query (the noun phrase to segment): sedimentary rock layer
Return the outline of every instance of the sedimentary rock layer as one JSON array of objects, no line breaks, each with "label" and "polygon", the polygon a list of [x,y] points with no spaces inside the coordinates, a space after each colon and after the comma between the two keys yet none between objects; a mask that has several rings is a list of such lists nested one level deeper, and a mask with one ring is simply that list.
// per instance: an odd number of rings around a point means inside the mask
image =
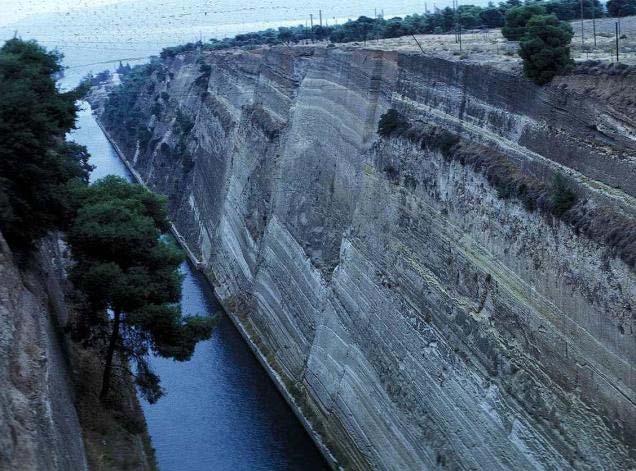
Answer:
[{"label": "sedimentary rock layer", "polygon": [[[598,76],[583,72],[542,89],[510,72],[418,55],[357,49],[282,47],[272,49],[187,54],[154,65],[135,103],[139,126],[150,138],[133,139],[104,113],[101,120],[143,182],[169,196],[173,221],[215,287],[223,304],[236,314],[336,456],[337,464],[352,469],[425,469],[443,466],[455,469],[626,469],[634,465],[636,418],[634,315],[636,292],[634,269],[611,245],[633,241],[636,188],[635,74]],[[398,134],[380,138],[377,122],[388,109],[396,109],[407,123],[449,132],[460,142],[505,157],[514,168],[548,185],[555,174],[565,176],[586,214],[617,214],[626,222],[623,234],[592,237],[569,219],[525,207],[514,196],[503,198],[485,174],[449,156],[448,151]]]},{"label": "sedimentary rock layer", "polygon": [[38,255],[28,267],[18,268],[11,252],[0,233],[0,470],[87,470],[87,466],[81,430],[76,412],[70,375],[58,335],[54,327],[56,321],[63,322],[67,313],[64,301],[64,292],[60,285],[60,274],[54,264],[56,245],[51,241],[45,241]]}]

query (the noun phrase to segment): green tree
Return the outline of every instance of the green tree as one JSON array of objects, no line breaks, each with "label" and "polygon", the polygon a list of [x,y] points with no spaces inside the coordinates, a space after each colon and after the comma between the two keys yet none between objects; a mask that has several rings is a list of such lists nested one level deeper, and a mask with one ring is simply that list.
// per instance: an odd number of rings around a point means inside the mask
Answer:
[{"label": "green tree", "polygon": [[606,5],[609,15],[613,17],[622,17],[632,15],[636,15],[636,0],[609,0]]},{"label": "green tree", "polygon": [[[163,393],[158,376],[151,370],[147,360],[150,352],[181,361],[189,359],[197,342],[210,337],[212,329],[212,319],[197,316],[183,317],[177,304],[180,299],[181,279],[178,269],[183,259],[182,254],[165,235],[168,228],[164,199],[137,185],[130,184],[118,177],[109,176],[88,187],[79,187],[75,193],[76,216],[67,236],[76,262],[71,272],[71,280],[86,296],[90,304],[90,318],[87,322],[93,330],[109,332],[106,346],[101,398],[106,399],[109,392],[114,361],[120,359],[123,365],[133,361],[136,367],[136,382],[141,392],[149,402],[154,403]],[[111,312],[110,316],[104,317],[104,312]]]},{"label": "green tree", "polygon": [[69,183],[76,179],[86,182],[90,168],[85,148],[65,140],[65,134],[75,126],[77,91],[62,93],[57,88],[53,76],[62,70],[61,63],[62,56],[55,52],[48,52],[35,42],[10,39],[0,49],[0,144],[0,228],[11,245],[24,248],[29,247],[36,240],[51,230],[63,228],[69,212]]},{"label": "green tree", "polygon": [[527,30],[520,42],[519,54],[523,61],[524,72],[527,77],[539,84],[544,84],[550,81],[554,76],[568,71],[573,63],[571,58],[569,45],[573,35],[572,27],[567,23],[560,21],[555,15],[539,15],[531,17],[527,24]]},{"label": "green tree", "polygon": [[489,28],[499,28],[503,26],[505,22],[505,18],[500,9],[494,7],[490,7],[485,9],[480,13],[480,17],[485,26]]},{"label": "green tree", "polygon": [[506,12],[505,24],[501,31],[502,35],[507,39],[513,41],[519,41],[525,35],[527,24],[531,17],[545,14],[545,10],[543,6],[536,4],[530,4],[512,8]]}]

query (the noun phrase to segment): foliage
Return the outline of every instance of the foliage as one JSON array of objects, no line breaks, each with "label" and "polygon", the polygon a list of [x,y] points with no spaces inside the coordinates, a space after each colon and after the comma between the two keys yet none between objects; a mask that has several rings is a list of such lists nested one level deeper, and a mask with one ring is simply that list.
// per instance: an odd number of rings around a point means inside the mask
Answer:
[{"label": "foliage", "polygon": [[[74,196],[77,214],[67,236],[76,262],[71,271],[71,280],[86,296],[92,308],[93,317],[88,324],[99,326],[107,323],[110,331],[101,397],[106,398],[109,390],[114,354],[119,353],[123,359],[134,361],[136,366],[136,380],[141,392],[150,403],[155,402],[162,394],[159,377],[151,371],[147,361],[149,352],[181,361],[189,359],[197,342],[210,336],[212,327],[210,318],[195,317],[183,317],[177,304],[180,299],[181,280],[178,269],[183,260],[182,254],[164,235],[168,229],[164,199],[137,185],[130,184],[118,177],[109,176],[88,187],[77,187]],[[105,321],[100,314],[106,309],[113,313],[112,319]]]},{"label": "foliage", "polygon": [[613,17],[622,17],[632,15],[636,15],[636,0],[609,0],[606,5],[609,15]]},{"label": "foliage", "polygon": [[[543,3],[547,14],[554,14],[559,20],[566,21],[581,19],[581,0],[556,0]],[[583,0],[583,18],[587,19],[592,18],[599,18],[604,16],[605,12],[603,6],[599,0]]]},{"label": "foliage", "polygon": [[553,15],[540,15],[531,17],[527,24],[527,30],[520,42],[519,56],[523,59],[524,74],[538,84],[544,84],[548,82],[556,75],[568,71],[572,66],[573,62],[570,56],[569,44],[573,36],[572,28],[568,23],[560,21]]},{"label": "foliage", "polygon": [[499,28],[503,26],[505,22],[505,18],[503,13],[501,9],[493,7],[488,8],[484,9],[479,13],[482,23],[488,28]]},{"label": "foliage", "polygon": [[577,198],[576,194],[572,191],[564,177],[557,173],[554,178],[551,194],[551,210],[554,215],[561,216],[573,207],[576,202]]},{"label": "foliage", "polygon": [[87,74],[82,80],[82,84],[84,84],[88,87],[96,86],[105,83],[109,82],[112,78],[112,72],[109,70],[105,70],[94,75],[91,73]]},{"label": "foliage", "polygon": [[0,161],[0,229],[13,247],[27,248],[49,231],[63,228],[69,212],[69,186],[74,180],[87,182],[89,170],[86,148],[65,140],[65,136],[75,125],[77,91],[62,93],[57,89],[53,76],[63,70],[60,64],[62,57],[58,52],[48,52],[35,42],[11,39],[0,48]]},{"label": "foliage", "polygon": [[114,132],[124,145],[130,148],[134,148],[141,136],[143,143],[149,141],[144,123],[142,107],[137,103],[138,97],[142,95],[142,91],[148,91],[148,78],[154,74],[158,77],[165,76],[165,67],[157,61],[152,61],[151,63],[133,67],[122,78],[121,84],[111,92],[104,106],[104,112],[102,118],[109,128]]},{"label": "foliage", "polygon": [[[566,0],[534,1],[523,4],[520,0],[508,0],[496,6],[492,2],[485,7],[470,5],[461,5],[455,10],[448,7],[429,13],[408,15],[404,17],[395,17],[386,19],[382,17],[374,18],[363,16],[339,25],[314,25],[313,29],[303,25],[239,34],[231,38],[213,39],[206,43],[200,41],[163,49],[161,56],[164,60],[181,54],[196,51],[225,49],[235,47],[254,47],[265,45],[293,44],[303,42],[328,40],[332,42],[362,42],[373,39],[391,38],[413,34],[433,34],[454,32],[460,24],[462,29],[495,28],[504,26],[504,18],[511,14],[509,24],[504,27],[506,37],[511,40],[519,40],[525,34],[525,24],[532,15],[552,13],[562,20],[580,19],[580,0]],[[604,9],[599,0],[583,0],[583,18],[601,18],[604,14]],[[635,2],[636,0],[609,0],[616,2]]]},{"label": "foliage", "polygon": [[381,136],[386,137],[396,134],[400,134],[407,130],[410,126],[407,121],[403,118],[397,110],[393,109],[390,109],[381,116],[378,127],[378,132]]},{"label": "foliage", "polygon": [[545,15],[545,8],[539,4],[528,4],[510,9],[506,14],[505,21],[505,25],[501,30],[502,35],[508,40],[517,41],[521,40],[525,34],[527,29],[526,27],[529,20],[536,15]]}]

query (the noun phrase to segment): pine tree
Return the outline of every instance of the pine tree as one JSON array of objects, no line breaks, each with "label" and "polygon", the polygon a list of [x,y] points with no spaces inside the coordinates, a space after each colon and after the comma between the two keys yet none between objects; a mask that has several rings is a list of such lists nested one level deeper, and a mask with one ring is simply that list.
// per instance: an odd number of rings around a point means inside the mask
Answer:
[{"label": "pine tree", "polygon": [[572,28],[568,23],[561,21],[554,15],[538,15],[531,18],[527,24],[527,30],[520,42],[519,56],[523,59],[524,74],[538,84],[544,84],[550,81],[555,75],[567,72],[572,66],[573,62],[571,58],[569,45],[573,35]]},{"label": "pine tree", "polygon": [[77,92],[61,93],[56,86],[54,76],[61,71],[61,55],[46,50],[34,42],[11,39],[0,48],[0,144],[0,228],[10,244],[17,248],[26,248],[49,231],[64,228],[69,212],[69,183],[75,180],[87,182],[90,169],[86,148],[65,140],[66,133],[75,125]]},{"label": "pine tree", "polygon": [[[197,342],[211,336],[212,320],[208,317],[184,317],[179,308],[181,281],[178,269],[183,260],[182,254],[165,234],[168,229],[164,199],[138,185],[130,184],[118,177],[109,176],[88,187],[78,188],[75,197],[77,212],[74,222],[68,233],[68,238],[76,263],[71,273],[72,282],[89,298],[91,317],[89,324],[95,329],[108,329],[108,339],[106,343],[101,399],[108,397],[115,362],[120,361],[123,367],[133,360],[136,367],[136,382],[141,392],[149,402],[154,403],[163,394],[158,376],[151,370],[147,360],[150,352],[181,361],[189,359]],[[105,318],[103,312],[112,313]]]},{"label": "pine tree", "polygon": [[542,5],[536,4],[529,4],[527,5],[517,6],[507,11],[505,18],[505,24],[501,30],[502,35],[507,39],[511,41],[520,41],[527,31],[527,23],[533,16],[545,14],[545,9]]}]

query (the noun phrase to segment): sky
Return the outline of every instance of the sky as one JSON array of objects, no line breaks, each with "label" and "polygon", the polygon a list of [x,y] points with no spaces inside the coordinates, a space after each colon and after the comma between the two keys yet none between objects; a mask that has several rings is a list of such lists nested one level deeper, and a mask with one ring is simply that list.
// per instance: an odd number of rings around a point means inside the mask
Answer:
[{"label": "sky", "polygon": [[0,0],[0,27],[17,21],[28,16],[36,14],[56,12],[61,12],[78,9],[117,3],[123,0]]}]

